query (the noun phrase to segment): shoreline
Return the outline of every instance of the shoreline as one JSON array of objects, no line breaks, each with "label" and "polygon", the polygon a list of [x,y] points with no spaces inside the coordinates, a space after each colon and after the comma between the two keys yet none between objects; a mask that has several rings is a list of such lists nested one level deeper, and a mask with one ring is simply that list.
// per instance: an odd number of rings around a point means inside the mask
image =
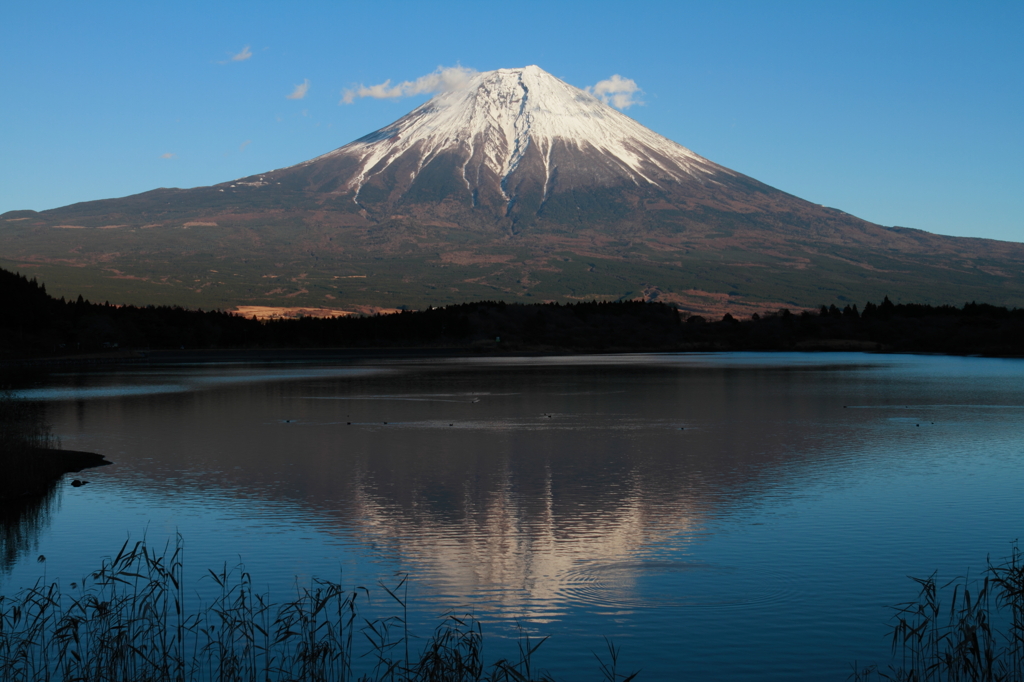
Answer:
[{"label": "shoreline", "polygon": [[[17,485],[7,485],[14,490],[0,493],[0,504],[10,504],[45,493],[50,486],[57,483],[64,475],[113,464],[101,454],[81,451],[43,448],[32,448],[23,457],[33,459],[37,467],[32,474],[22,476]],[[9,470],[17,467],[17,463],[8,461],[1,468]]]},{"label": "shoreline", "polygon": [[572,355],[599,355],[634,354],[760,352],[769,353],[803,353],[856,352],[875,354],[941,355],[951,357],[980,357],[1014,359],[1024,359],[1024,354],[953,353],[930,350],[896,349],[872,342],[837,340],[803,341],[790,348],[735,348],[710,344],[690,344],[686,347],[638,349],[634,348],[578,349],[559,347],[508,348],[472,346],[427,347],[355,348],[196,349],[119,352],[107,355],[93,354],[0,360],[0,371],[20,369],[49,369],[59,367],[83,367],[113,364],[253,364],[323,361],[354,362],[380,360],[487,357],[530,357]]},{"label": "shoreline", "polygon": [[520,349],[500,349],[496,347],[451,346],[439,347],[422,346],[418,347],[306,348],[246,348],[121,351],[108,354],[96,353],[50,357],[29,357],[0,360],[0,370],[39,368],[58,366],[85,366],[120,363],[155,364],[253,363],[328,360],[361,360],[490,356],[534,356],[549,355],[610,354],[630,352],[660,353],[677,351],[661,349],[641,351],[626,348],[597,351],[582,349],[550,348]]}]

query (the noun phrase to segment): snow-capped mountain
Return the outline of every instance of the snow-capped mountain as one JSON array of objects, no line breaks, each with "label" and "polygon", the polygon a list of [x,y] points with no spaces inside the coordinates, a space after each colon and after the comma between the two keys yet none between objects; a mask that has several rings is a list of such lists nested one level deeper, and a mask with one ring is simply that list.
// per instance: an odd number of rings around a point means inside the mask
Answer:
[{"label": "snow-capped mountain", "polygon": [[278,183],[305,191],[322,191],[335,196],[349,195],[353,204],[370,212],[410,204],[448,202],[476,209],[478,219],[508,217],[514,222],[532,223],[543,213],[548,201],[561,195],[612,187],[660,195],[678,193],[680,185],[690,185],[689,195],[705,195],[729,180],[751,181],[646,128],[585,91],[568,84],[535,66],[478,73],[460,88],[440,94],[397,121],[329,153],[292,167],[238,181],[249,185]]},{"label": "snow-capped mountain", "polygon": [[166,302],[206,307],[273,306],[359,310],[437,305],[483,299],[566,300],[644,297],[674,303],[688,310],[719,314],[880,300],[885,296],[927,303],[958,303],[971,299],[1001,305],[1024,306],[1024,244],[946,237],[906,228],[885,227],[806,201],[705,159],[536,66],[478,73],[458,88],[439,95],[388,126],[307,162],[209,187],[155,190],[126,198],[88,202],[42,212],[22,211],[0,215],[1,261],[33,268],[54,292],[134,303]]},{"label": "snow-capped mountain", "polygon": [[543,197],[564,186],[632,184],[657,186],[692,179],[703,181],[727,170],[648,129],[589,94],[562,81],[534,65],[519,69],[503,69],[477,74],[463,88],[437,96],[394,123],[302,166],[340,157],[356,159],[354,171],[342,189],[354,190],[356,202],[362,186],[396,163],[409,169],[409,185],[432,163],[451,154],[468,195],[496,187],[507,203],[515,202],[517,186],[539,181]]}]

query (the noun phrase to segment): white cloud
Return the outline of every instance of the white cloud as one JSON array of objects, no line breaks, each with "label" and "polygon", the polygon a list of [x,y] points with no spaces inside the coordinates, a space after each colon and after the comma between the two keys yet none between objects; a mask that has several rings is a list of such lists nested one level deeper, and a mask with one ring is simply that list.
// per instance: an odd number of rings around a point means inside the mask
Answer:
[{"label": "white cloud", "polygon": [[308,91],[310,84],[309,80],[305,79],[303,83],[295,86],[293,92],[289,95],[287,95],[287,99],[299,100],[304,99]]},{"label": "white cloud", "polygon": [[251,144],[251,140],[246,140],[246,141],[242,143],[239,147],[240,152],[245,150],[247,146]]},{"label": "white cloud", "polygon": [[160,156],[161,159],[170,159],[175,158],[176,155],[168,152],[169,153],[165,153]]},{"label": "white cloud", "polygon": [[432,73],[422,76],[414,81],[405,81],[396,85],[391,85],[391,79],[377,85],[367,86],[361,84],[354,88],[345,90],[340,103],[350,104],[358,98],[370,97],[378,99],[389,99],[413,96],[423,94],[434,94],[451,91],[462,87],[478,72],[473,69],[457,65],[453,67],[439,67]]},{"label": "white cloud", "polygon": [[585,88],[587,92],[599,98],[605,103],[620,109],[626,109],[634,105],[642,105],[643,101],[635,98],[643,93],[634,80],[625,78],[616,73],[608,79],[600,81],[596,85]]},{"label": "white cloud", "polygon": [[247,45],[238,53],[231,56],[230,61],[245,61],[253,56],[249,45]]}]

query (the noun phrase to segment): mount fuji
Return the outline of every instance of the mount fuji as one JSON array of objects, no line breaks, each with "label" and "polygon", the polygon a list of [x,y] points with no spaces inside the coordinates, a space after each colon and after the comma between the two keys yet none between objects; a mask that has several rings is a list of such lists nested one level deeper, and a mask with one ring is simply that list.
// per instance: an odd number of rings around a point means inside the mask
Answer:
[{"label": "mount fuji", "polygon": [[505,69],[479,74],[462,88],[440,95],[389,126],[314,160],[268,175],[265,180],[301,182],[308,188],[352,195],[355,205],[390,206],[445,199],[458,207],[476,209],[483,221],[494,221],[512,230],[520,223],[533,223],[552,207],[549,202],[574,211],[573,193],[614,187],[643,192],[663,192],[683,184],[716,185],[734,173],[653,132],[584,91],[573,87],[534,66],[519,69]]},{"label": "mount fuji", "polygon": [[884,227],[796,197],[717,164],[648,129],[586,91],[573,87],[535,66],[478,73],[460,87],[438,95],[395,122],[331,152],[296,165],[208,187],[156,190],[123,198],[88,202],[42,212],[16,211],[0,216],[0,265],[38,275],[55,292],[130,303],[170,303],[246,310],[254,306],[361,311],[422,307],[480,299],[528,301],[639,298],[667,301],[694,312],[739,313],[889,298],[941,304],[977,300],[999,305],[1024,306],[1024,244],[946,237],[908,228]]}]

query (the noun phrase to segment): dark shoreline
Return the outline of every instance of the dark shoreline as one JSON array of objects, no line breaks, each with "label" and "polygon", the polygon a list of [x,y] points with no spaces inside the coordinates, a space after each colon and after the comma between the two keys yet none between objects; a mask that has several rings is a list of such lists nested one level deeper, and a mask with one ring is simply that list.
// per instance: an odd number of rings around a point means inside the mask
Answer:
[{"label": "dark shoreline", "polygon": [[509,349],[488,347],[311,348],[152,350],[129,353],[93,354],[79,356],[43,357],[0,360],[0,371],[18,369],[50,369],[58,367],[83,367],[118,364],[160,364],[174,365],[207,364],[254,364],[332,362],[355,363],[374,361],[399,361],[403,360],[488,357],[542,357],[578,355],[657,354],[722,353],[726,352],[801,353],[856,352],[871,354],[885,354],[933,355],[1017,359],[1024,358],[1024,351],[1017,353],[960,353],[894,348],[871,342],[837,339],[816,343],[802,343],[790,348],[731,348],[711,343],[679,348],[622,348],[595,350],[554,347]]},{"label": "dark shoreline", "polygon": [[[17,504],[19,501],[45,494],[49,488],[67,474],[113,464],[100,454],[80,451],[43,448],[32,448],[21,457],[37,458],[31,474],[23,474],[13,487],[8,481],[6,492],[0,496],[0,504]],[[11,462],[7,462],[3,469],[14,468]]]}]

